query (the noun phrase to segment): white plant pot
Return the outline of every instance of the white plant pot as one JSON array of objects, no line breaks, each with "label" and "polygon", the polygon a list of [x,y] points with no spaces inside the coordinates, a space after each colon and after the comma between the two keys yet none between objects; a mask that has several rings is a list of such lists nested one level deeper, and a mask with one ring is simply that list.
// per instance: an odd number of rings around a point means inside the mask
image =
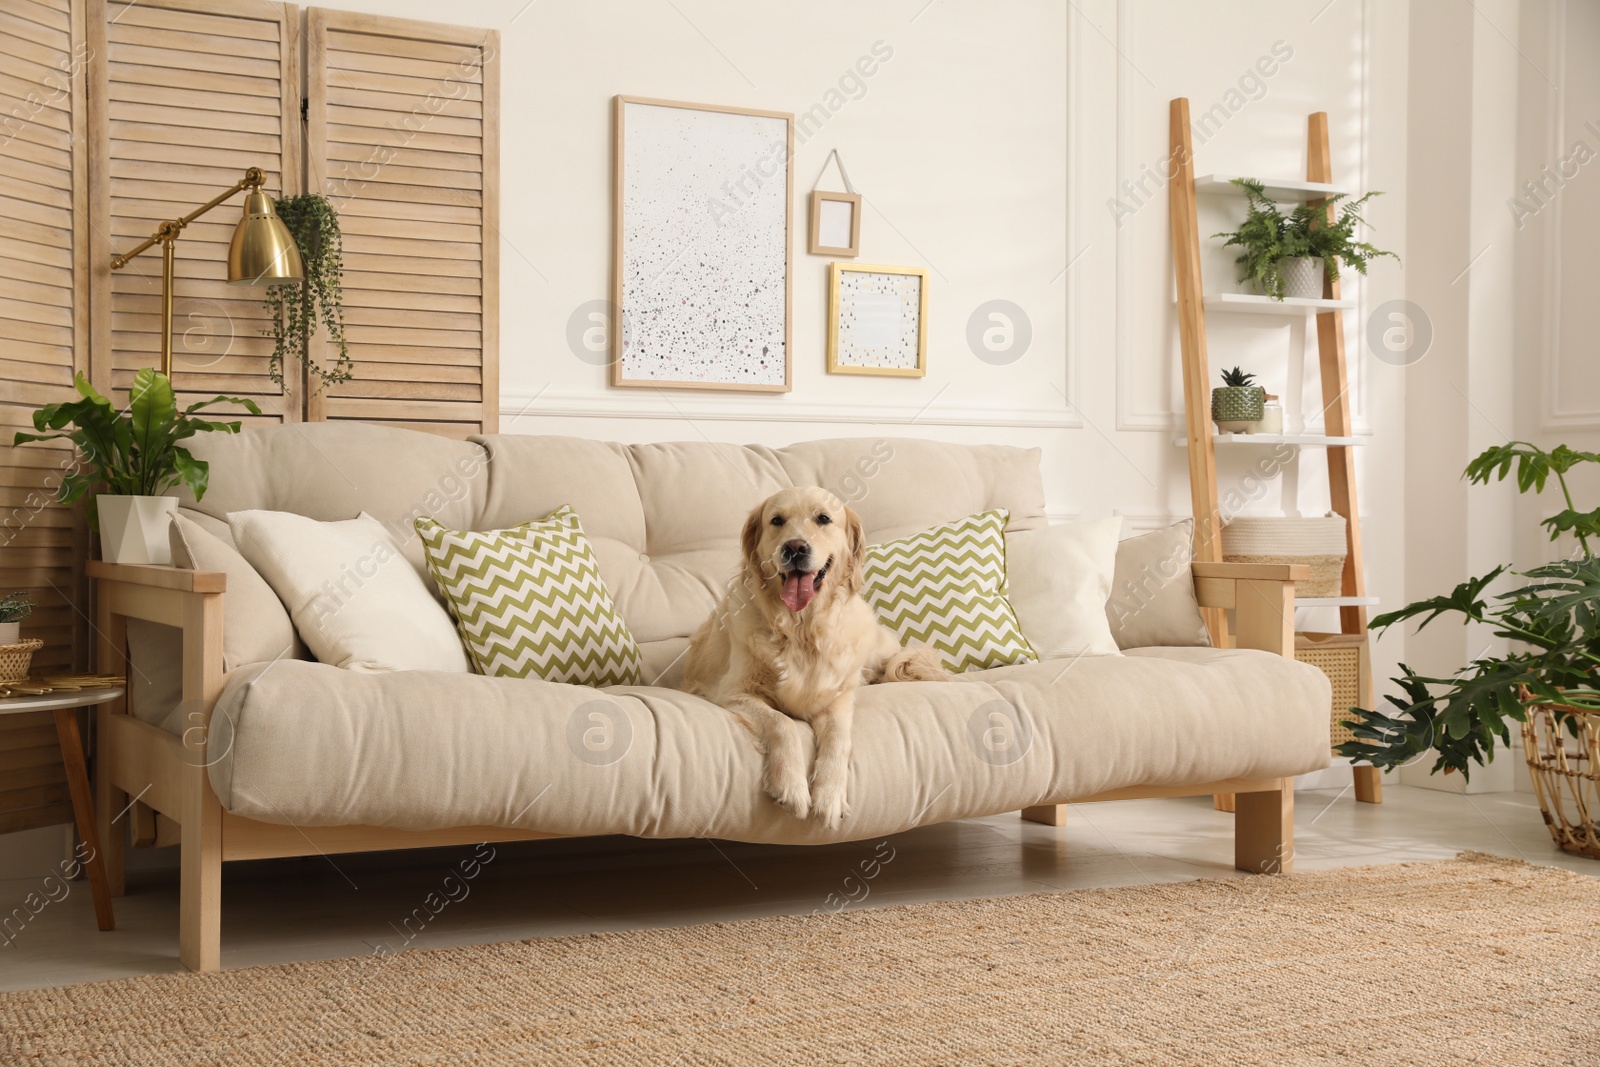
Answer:
[{"label": "white plant pot", "polygon": [[1314,257],[1296,257],[1283,260],[1279,263],[1279,271],[1285,283],[1284,298],[1321,299],[1323,295],[1324,271],[1324,260]]},{"label": "white plant pot", "polygon": [[2,622],[0,626],[0,646],[15,644],[20,641],[20,622]]},{"label": "white plant pot", "polygon": [[169,526],[179,501],[174,497],[129,496],[102,494],[96,498],[103,558],[109,563],[171,566],[172,562],[169,537]]}]

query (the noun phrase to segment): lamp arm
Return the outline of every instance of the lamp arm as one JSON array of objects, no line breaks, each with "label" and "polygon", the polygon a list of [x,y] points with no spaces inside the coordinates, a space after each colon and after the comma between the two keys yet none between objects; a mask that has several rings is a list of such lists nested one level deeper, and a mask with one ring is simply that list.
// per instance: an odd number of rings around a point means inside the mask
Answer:
[{"label": "lamp arm", "polygon": [[204,214],[243,190],[264,185],[265,173],[259,167],[249,167],[240,181],[208,202],[179,219],[163,222],[151,236],[129,251],[113,258],[110,266],[113,271],[121,269],[131,260],[157,243],[175,240],[185,227]]}]

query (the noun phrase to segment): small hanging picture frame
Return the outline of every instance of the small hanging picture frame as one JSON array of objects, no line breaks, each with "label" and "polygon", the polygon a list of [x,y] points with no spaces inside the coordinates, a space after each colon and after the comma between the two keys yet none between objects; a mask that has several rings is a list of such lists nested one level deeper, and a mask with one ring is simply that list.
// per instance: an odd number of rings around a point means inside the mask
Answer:
[{"label": "small hanging picture frame", "polygon": [[923,377],[926,369],[929,272],[925,268],[840,263],[832,262],[829,268],[829,312],[826,368],[828,373],[899,377]]},{"label": "small hanging picture frame", "polygon": [[843,192],[815,190],[810,195],[809,254],[853,258],[859,255],[861,198],[859,194]]},{"label": "small hanging picture frame", "polygon": [[829,162],[837,163],[841,179],[847,191],[840,192],[815,189],[810,193],[809,254],[853,258],[859,255],[862,198],[855,192],[836,150],[831,150],[818,179],[819,183],[828,168]]}]

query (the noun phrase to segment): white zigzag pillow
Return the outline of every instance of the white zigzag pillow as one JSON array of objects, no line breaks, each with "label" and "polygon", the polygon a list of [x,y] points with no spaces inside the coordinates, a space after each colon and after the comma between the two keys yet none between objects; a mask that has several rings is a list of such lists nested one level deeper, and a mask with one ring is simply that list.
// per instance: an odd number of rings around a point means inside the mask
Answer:
[{"label": "white zigzag pillow", "polygon": [[509,529],[481,532],[448,530],[426,516],[415,520],[430,571],[447,598],[462,638],[480,672],[489,676],[517,677],[536,676],[548,681],[597,686],[639,684],[642,670],[639,650],[601,577],[595,557],[574,509],[565,505],[545,519]]},{"label": "white zigzag pillow", "polygon": [[1036,661],[1038,657],[1026,639],[1007,596],[1004,531],[1010,512],[995,508],[906,537],[868,547],[863,570],[863,594],[881,622],[897,632],[903,642],[923,644],[936,650],[949,670],[961,672]]}]

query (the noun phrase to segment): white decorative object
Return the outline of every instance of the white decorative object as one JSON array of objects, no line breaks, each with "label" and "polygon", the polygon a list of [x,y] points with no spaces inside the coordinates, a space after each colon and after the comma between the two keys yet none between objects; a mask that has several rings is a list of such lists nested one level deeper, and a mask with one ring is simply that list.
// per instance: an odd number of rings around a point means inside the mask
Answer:
[{"label": "white decorative object", "polygon": [[1279,398],[1268,393],[1263,405],[1263,417],[1250,432],[1273,435],[1282,435],[1284,426],[1284,408]]},{"label": "white decorative object", "polygon": [[1093,521],[1049,525],[1039,529],[1009,533],[1005,536],[1008,596],[1026,639],[1041,659],[1068,659],[1081,655],[1119,655],[1119,648],[1112,632],[1106,606],[1113,587],[1122,518],[1117,516]]},{"label": "white decorative object", "polygon": [[20,641],[20,622],[2,622],[0,626],[0,646],[15,644]]},{"label": "white decorative object", "polygon": [[470,670],[466,653],[445,608],[432,596],[419,573],[407,561],[382,523],[365,513],[354,519],[324,522],[287,512],[251,510],[228,513],[228,523],[238,550],[265,579],[288,610],[299,634],[318,661],[361,672],[422,670],[464,673]]},{"label": "white decorative object", "polygon": [[159,497],[101,494],[96,497],[96,502],[103,558],[109,563],[169,566],[172,562],[169,539],[169,525],[179,502],[176,497]]},{"label": "white decorative object", "polygon": [[784,392],[790,388],[790,305],[793,118],[791,114],[619,96],[615,97],[613,301],[620,327],[611,330],[612,385]]},{"label": "white decorative object", "polygon": [[1289,299],[1322,299],[1324,286],[1324,260],[1316,257],[1292,257],[1279,262],[1279,271],[1284,283],[1284,298]]},{"label": "white decorative object", "polygon": [[830,285],[827,366],[828,373],[921,377],[926,373],[928,294],[928,271],[922,268],[836,263],[830,264]]}]

